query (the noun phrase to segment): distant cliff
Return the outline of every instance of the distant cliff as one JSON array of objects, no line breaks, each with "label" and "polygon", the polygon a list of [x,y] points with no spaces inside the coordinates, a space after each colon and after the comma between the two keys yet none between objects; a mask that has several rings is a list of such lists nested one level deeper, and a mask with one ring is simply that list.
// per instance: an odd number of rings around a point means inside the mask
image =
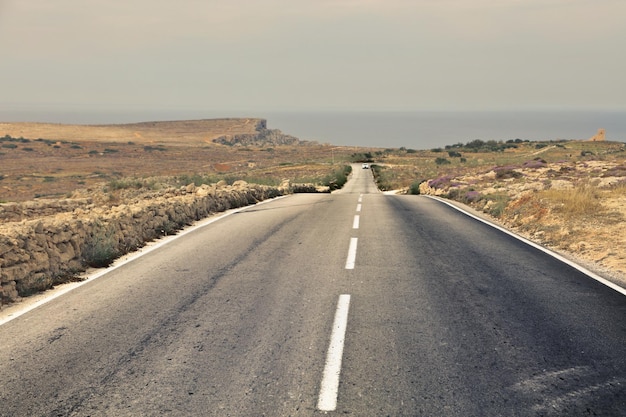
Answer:
[{"label": "distant cliff", "polygon": [[265,120],[261,119],[256,123],[256,132],[251,134],[249,133],[229,135],[223,135],[213,139],[214,143],[230,146],[252,146],[261,147],[287,145],[295,146],[304,145],[316,144],[316,142],[307,141],[303,141],[293,136],[285,134],[281,131],[277,129],[267,129]]},{"label": "distant cliff", "polygon": [[7,135],[16,138],[22,137],[32,139],[41,138],[58,141],[73,141],[86,140],[107,142],[138,143],[202,146],[212,142],[228,145],[256,146],[273,146],[281,144],[289,145],[302,144],[297,138],[284,134],[278,130],[268,130],[266,119],[254,118],[224,118],[216,119],[142,122],[138,123],[102,125],[78,125],[43,123],[0,123],[0,137]]}]

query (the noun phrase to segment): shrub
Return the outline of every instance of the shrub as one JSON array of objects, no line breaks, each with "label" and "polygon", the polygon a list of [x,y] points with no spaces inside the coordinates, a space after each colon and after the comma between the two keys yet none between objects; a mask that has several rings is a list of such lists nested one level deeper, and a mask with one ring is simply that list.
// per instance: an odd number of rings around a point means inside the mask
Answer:
[{"label": "shrub", "polygon": [[462,191],[458,188],[454,187],[455,188],[450,188],[445,196],[449,199],[456,200],[460,200],[461,192]]},{"label": "shrub", "polygon": [[148,152],[157,151],[166,151],[167,149],[162,145],[158,145],[157,147],[153,147],[153,146],[148,145],[143,147],[144,151]]},{"label": "shrub", "polygon": [[452,176],[447,175],[436,179],[430,180],[428,183],[429,187],[436,189],[442,189],[451,185]]},{"label": "shrub", "polygon": [[371,165],[371,169],[376,183],[379,190],[386,191],[391,190],[393,187],[392,183],[394,178],[396,174],[385,166],[377,165]]},{"label": "shrub", "polygon": [[344,165],[343,167],[336,170],[331,174],[327,176],[322,180],[322,184],[328,186],[331,191],[339,189],[343,187],[347,181],[347,177],[351,172],[352,169],[350,165]]},{"label": "shrub", "polygon": [[372,152],[366,152],[364,153],[353,153],[351,156],[351,161],[354,162],[362,163],[369,162],[373,162],[373,157],[371,153]]},{"label": "shrub", "polygon": [[463,198],[463,201],[467,203],[471,203],[479,201],[482,197],[482,195],[477,191],[471,190],[466,192]]},{"label": "shrub", "polygon": [[409,190],[409,194],[414,195],[418,195],[420,194],[420,190],[419,188],[420,184],[424,181],[415,181],[410,185]]},{"label": "shrub", "polygon": [[626,177],[626,165],[619,165],[614,167],[607,170],[602,176],[605,177]]},{"label": "shrub", "polygon": [[116,241],[114,237],[114,232],[110,229],[99,223],[85,242],[82,252],[83,261],[89,266],[98,268],[109,266],[119,254],[116,245]]},{"label": "shrub", "polygon": [[116,190],[127,189],[131,188],[140,189],[144,186],[144,182],[138,179],[125,179],[121,180],[114,180],[110,181],[108,185],[110,190]]},{"label": "shrub", "polygon": [[537,157],[531,161],[528,161],[523,164],[523,167],[531,169],[535,169],[542,168],[547,166],[547,162],[541,158]]},{"label": "shrub", "polygon": [[[187,185],[192,183],[196,186],[199,186],[205,184],[217,183],[220,180],[216,177],[206,176],[198,174],[189,175],[185,174],[178,177],[177,182]],[[234,180],[230,181],[227,180],[231,185]]]},{"label": "shrub", "polygon": [[486,199],[490,201],[490,205],[489,203],[486,211],[491,215],[495,217],[501,217],[503,214],[509,202],[509,198],[507,194],[501,193],[495,194],[490,194],[484,197]]},{"label": "shrub", "polygon": [[496,175],[496,179],[500,179],[519,178],[523,176],[523,174],[515,170],[516,167],[508,166],[504,166],[500,167],[497,167],[493,169]]},{"label": "shrub", "polygon": [[451,163],[448,159],[440,157],[439,157],[435,159],[435,163],[438,165],[440,165],[451,164]]}]

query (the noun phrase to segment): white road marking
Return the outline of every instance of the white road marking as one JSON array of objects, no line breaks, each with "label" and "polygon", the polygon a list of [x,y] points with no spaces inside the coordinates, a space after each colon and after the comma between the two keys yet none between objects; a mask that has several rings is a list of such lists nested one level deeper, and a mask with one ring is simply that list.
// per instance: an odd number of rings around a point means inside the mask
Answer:
[{"label": "white road marking", "polygon": [[360,216],[355,214],[353,224],[353,229],[359,229],[360,220]]},{"label": "white road marking", "polygon": [[362,203],[363,197],[363,196],[361,193],[358,199],[358,202],[361,203]]},{"label": "white road marking", "polygon": [[360,212],[362,208],[362,204],[358,204],[357,207],[356,211],[359,212]]},{"label": "white road marking", "polygon": [[350,295],[346,294],[340,295],[334,319],[332,332],[321,384],[317,407],[321,411],[334,411],[337,406],[337,399],[343,352],[348,316],[350,301]]},{"label": "white road marking", "polygon": [[355,265],[357,249],[357,246],[358,238],[351,238],[348,254],[346,262],[345,269],[354,269]]}]

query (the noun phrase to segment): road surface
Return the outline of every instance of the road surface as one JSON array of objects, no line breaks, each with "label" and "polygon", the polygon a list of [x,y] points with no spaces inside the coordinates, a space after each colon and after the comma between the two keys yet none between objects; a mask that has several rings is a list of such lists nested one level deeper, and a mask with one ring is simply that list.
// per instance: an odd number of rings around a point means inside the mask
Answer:
[{"label": "road surface", "polygon": [[440,202],[422,196],[388,196],[376,191],[370,171],[356,164],[352,178],[341,192],[323,195],[295,195],[247,208],[189,233],[1,326],[0,331],[0,416],[305,416],[328,415],[377,416],[626,416],[626,297],[543,253]]}]

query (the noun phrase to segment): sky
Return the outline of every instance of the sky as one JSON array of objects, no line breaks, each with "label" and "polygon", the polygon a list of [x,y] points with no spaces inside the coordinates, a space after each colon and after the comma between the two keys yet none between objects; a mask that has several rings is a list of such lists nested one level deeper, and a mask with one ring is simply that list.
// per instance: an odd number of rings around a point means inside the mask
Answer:
[{"label": "sky", "polygon": [[539,109],[626,110],[626,1],[622,0],[71,0],[0,0],[0,113],[23,110],[105,110],[170,109],[202,111],[381,111]]}]

